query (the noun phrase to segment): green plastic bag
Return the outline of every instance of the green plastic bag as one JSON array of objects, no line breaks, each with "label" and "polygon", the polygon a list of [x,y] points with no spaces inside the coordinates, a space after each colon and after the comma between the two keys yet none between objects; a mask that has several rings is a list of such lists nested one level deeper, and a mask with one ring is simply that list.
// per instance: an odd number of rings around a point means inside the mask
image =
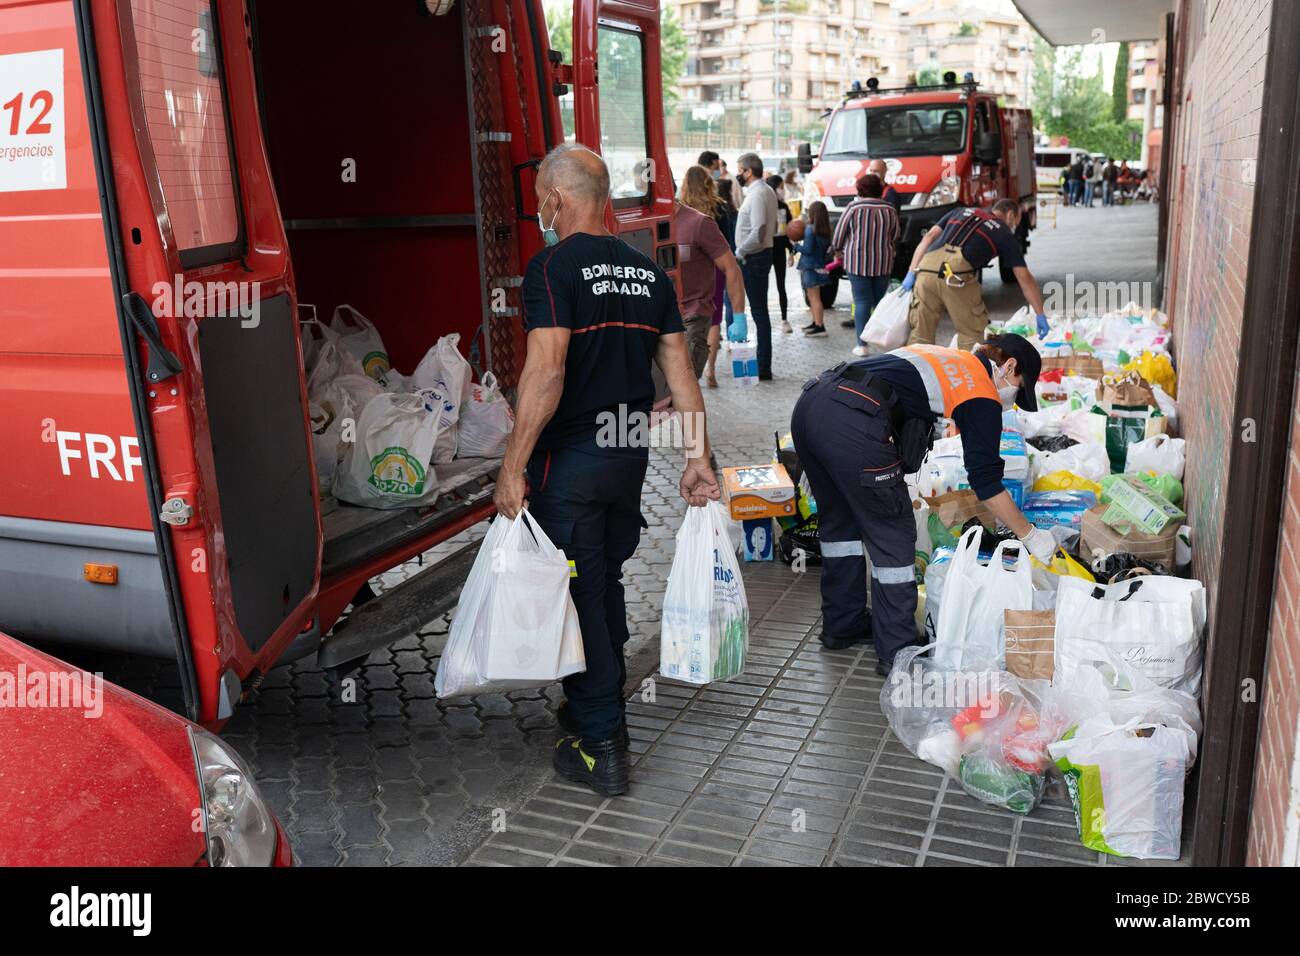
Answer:
[{"label": "green plastic bag", "polygon": [[1024,771],[991,757],[984,751],[978,750],[962,756],[959,766],[959,781],[966,792],[982,802],[1009,810],[1018,814],[1028,814],[1041,800],[1046,785],[1043,775]]},{"label": "green plastic bag", "polygon": [[958,543],[958,539],[942,522],[936,513],[931,513],[928,518],[927,526],[933,549],[944,547],[955,549]]}]

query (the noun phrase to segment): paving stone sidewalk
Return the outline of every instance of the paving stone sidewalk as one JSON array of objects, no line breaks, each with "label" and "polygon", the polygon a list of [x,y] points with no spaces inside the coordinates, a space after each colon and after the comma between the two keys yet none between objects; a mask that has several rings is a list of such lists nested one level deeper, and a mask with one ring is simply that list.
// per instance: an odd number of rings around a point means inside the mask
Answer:
[{"label": "paving stone sidewalk", "polygon": [[572,865],[848,866],[1115,865],[1124,862],[1083,848],[1076,837],[1073,815],[1059,782],[1053,784],[1043,804],[1025,818],[988,807],[968,797],[944,773],[910,755],[889,732],[878,703],[883,681],[875,674],[875,654],[865,646],[830,653],[818,643],[818,577],[768,565],[747,567],[745,579],[754,621],[749,659],[741,679],[697,688],[660,680],[629,697],[629,723],[634,759],[630,794],[606,799],[554,777],[517,812],[500,816],[498,829],[468,858],[467,865],[567,866]]}]

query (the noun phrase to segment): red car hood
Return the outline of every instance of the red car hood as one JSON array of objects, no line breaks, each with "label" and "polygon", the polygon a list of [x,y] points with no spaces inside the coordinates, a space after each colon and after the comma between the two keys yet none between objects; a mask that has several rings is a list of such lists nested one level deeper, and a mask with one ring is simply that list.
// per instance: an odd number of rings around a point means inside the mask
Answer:
[{"label": "red car hood", "polygon": [[192,866],[205,855],[205,840],[194,824],[200,801],[195,762],[185,720],[108,682],[97,680],[98,697],[82,696],[79,707],[42,705],[36,686],[51,674],[69,675],[80,684],[84,673],[0,633],[0,866]]}]

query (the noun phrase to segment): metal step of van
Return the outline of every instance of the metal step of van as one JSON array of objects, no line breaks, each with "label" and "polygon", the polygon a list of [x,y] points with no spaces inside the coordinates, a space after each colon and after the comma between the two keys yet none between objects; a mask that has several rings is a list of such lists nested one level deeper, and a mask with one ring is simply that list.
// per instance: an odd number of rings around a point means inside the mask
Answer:
[{"label": "metal step of van", "polygon": [[480,542],[475,541],[425,569],[403,583],[361,606],[353,609],[346,620],[339,623],[325,639],[318,650],[317,663],[322,669],[335,669],[360,659],[405,637],[453,608],[479,550]]}]

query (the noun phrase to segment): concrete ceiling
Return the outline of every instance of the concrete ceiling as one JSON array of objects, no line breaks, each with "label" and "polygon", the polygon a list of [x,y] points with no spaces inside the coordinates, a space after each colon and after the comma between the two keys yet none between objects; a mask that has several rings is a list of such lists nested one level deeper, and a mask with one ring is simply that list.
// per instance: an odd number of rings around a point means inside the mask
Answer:
[{"label": "concrete ceiling", "polygon": [[1173,0],[1109,0],[1087,3],[1076,0],[1013,0],[1014,5],[1039,34],[1054,46],[1156,39],[1164,35],[1163,17],[1173,10]]}]

